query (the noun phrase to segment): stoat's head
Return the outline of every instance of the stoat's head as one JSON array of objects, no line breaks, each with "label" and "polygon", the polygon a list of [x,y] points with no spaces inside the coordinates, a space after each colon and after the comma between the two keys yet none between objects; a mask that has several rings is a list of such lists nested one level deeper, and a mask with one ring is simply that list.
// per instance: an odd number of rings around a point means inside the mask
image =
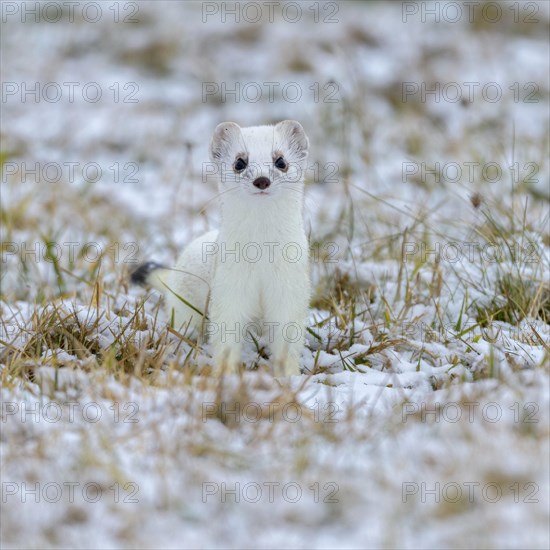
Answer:
[{"label": "stoat's head", "polygon": [[210,144],[210,159],[217,164],[220,177],[220,190],[225,191],[235,190],[261,198],[269,195],[302,190],[308,150],[308,139],[300,123],[290,120],[285,120],[273,126],[263,126],[242,128],[233,122],[220,123],[216,128]]}]

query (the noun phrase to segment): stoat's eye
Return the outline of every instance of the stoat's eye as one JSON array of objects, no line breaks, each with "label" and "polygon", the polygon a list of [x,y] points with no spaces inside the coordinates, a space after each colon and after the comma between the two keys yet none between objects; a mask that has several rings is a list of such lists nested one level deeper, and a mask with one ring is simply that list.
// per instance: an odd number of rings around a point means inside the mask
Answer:
[{"label": "stoat's eye", "polygon": [[237,158],[234,164],[234,168],[236,170],[234,171],[241,172],[247,167],[247,161],[239,157],[240,158]]},{"label": "stoat's eye", "polygon": [[288,166],[286,162],[283,158],[284,157],[278,157],[275,161],[275,166],[280,170],[284,171],[286,170]]}]

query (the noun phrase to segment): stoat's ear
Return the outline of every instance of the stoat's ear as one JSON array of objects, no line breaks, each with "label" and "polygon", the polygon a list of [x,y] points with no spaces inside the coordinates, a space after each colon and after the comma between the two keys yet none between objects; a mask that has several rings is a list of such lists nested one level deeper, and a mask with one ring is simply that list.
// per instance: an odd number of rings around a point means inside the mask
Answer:
[{"label": "stoat's ear", "polygon": [[309,141],[302,126],[299,122],[292,120],[285,120],[278,123],[275,127],[278,132],[280,132],[284,140],[292,151],[295,152],[298,158],[305,158],[308,153]]},{"label": "stoat's ear", "polygon": [[226,157],[232,143],[239,140],[241,131],[239,125],[233,122],[225,122],[218,125],[215,130],[210,145],[210,159],[214,162],[218,161]]}]

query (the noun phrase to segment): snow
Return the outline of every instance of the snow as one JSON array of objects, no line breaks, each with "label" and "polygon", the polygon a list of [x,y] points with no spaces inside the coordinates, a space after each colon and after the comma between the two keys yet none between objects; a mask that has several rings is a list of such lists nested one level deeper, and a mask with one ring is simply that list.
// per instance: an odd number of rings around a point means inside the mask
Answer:
[{"label": "snow", "polygon": [[[550,387],[548,367],[549,320],[530,310],[515,324],[496,316],[489,327],[480,323],[478,311],[505,306],[508,298],[498,283],[508,277],[540,297],[547,291],[550,256],[548,217],[548,2],[531,2],[541,23],[514,22],[518,3],[502,1],[503,22],[489,25],[477,12],[476,24],[423,21],[420,12],[403,21],[405,6],[427,3],[304,2],[301,22],[288,23],[276,5],[274,22],[248,23],[214,15],[204,21],[205,2],[102,3],[102,18],[89,24],[76,6],[75,21],[41,22],[2,10],[2,81],[17,84],[18,93],[2,97],[2,257],[0,347],[2,415],[2,547],[7,548],[432,548],[451,547],[548,548]],[[224,119],[248,126],[286,118],[299,119],[311,140],[311,169],[307,172],[306,213],[312,241],[320,244],[312,269],[316,301],[310,312],[302,376],[275,380],[265,371],[254,345],[247,346],[246,362],[261,368],[219,381],[199,374],[209,363],[208,351],[165,331],[167,319],[156,294],[125,286],[128,271],[142,258],[171,263],[184,243],[217,225],[215,180],[203,177],[211,130]],[[432,90],[435,83],[456,83],[465,97],[468,82],[479,82],[469,102],[421,101],[420,85]],[[205,82],[233,89],[258,84],[264,93],[257,103],[217,93],[203,97]],[[57,83],[63,94],[57,103],[20,91]],[[419,171],[456,162],[463,171],[459,181]],[[497,83],[503,94],[500,101],[486,101],[481,90],[487,83]],[[93,103],[81,95],[86,83],[98,83],[102,99]],[[138,23],[113,22],[115,3],[123,17],[136,5]],[[298,85],[303,96],[295,103],[282,94],[285,83]],[[337,24],[314,22],[315,5],[322,19],[337,4]],[[44,256],[48,240],[60,244],[58,263]],[[483,166],[492,162],[501,167],[501,178],[484,177]],[[61,167],[61,177],[53,180],[41,169],[49,162]],[[419,91],[403,101],[403,82],[418,83]],[[338,296],[356,295],[354,318]],[[102,169],[95,183],[84,169],[91,162]],[[96,260],[86,244],[93,243],[104,255]],[[475,209],[469,197],[478,192],[483,205]],[[278,82],[272,102],[265,83]],[[405,178],[404,163],[420,170]],[[88,349],[80,349],[72,338],[83,338]],[[71,102],[67,82],[77,82]],[[472,178],[467,163],[478,163]],[[533,88],[535,102],[524,101]]]}]

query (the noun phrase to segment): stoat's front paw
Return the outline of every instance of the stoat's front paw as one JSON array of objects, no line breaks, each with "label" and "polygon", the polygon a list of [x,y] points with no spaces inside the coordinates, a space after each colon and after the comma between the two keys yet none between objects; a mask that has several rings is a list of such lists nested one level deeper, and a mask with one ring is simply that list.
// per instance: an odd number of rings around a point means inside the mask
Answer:
[{"label": "stoat's front paw", "polygon": [[219,377],[227,375],[235,374],[239,372],[239,367],[237,364],[225,362],[223,363],[213,362],[212,365],[211,372],[210,370],[212,376]]},{"label": "stoat's front paw", "polygon": [[274,362],[273,369],[273,373],[275,377],[279,377],[286,376],[284,377],[299,375],[301,374],[300,370],[299,361],[295,359],[290,357],[285,358]]},{"label": "stoat's front paw", "polygon": [[240,365],[240,352],[230,349],[222,349],[214,352],[212,362],[212,376],[219,376],[238,373]]}]

